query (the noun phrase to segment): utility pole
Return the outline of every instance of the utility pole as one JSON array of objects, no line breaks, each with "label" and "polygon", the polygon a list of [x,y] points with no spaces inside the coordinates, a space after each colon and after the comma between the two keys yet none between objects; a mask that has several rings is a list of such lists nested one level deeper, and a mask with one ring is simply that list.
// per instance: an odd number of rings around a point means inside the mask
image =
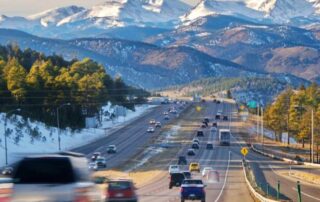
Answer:
[{"label": "utility pole", "polygon": [[263,120],[264,114],[264,110],[262,106],[261,108],[261,128],[262,142],[262,148],[264,151],[264,118]]},{"label": "utility pole", "polygon": [[65,106],[69,106],[72,104],[68,103],[64,103],[66,104],[63,104],[56,108],[57,123],[58,137],[58,150],[61,151],[61,134],[60,134],[61,132],[60,127],[59,112],[60,109]]},{"label": "utility pole", "polygon": [[312,108],[312,115],[311,120],[312,118],[311,129],[311,163],[314,163],[314,111]]}]

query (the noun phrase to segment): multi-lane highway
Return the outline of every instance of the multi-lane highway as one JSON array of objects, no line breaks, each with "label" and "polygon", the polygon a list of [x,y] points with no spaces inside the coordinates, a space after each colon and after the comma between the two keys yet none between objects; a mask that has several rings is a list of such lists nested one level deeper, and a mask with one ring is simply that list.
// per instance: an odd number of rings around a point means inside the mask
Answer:
[{"label": "multi-lane highway", "polygon": [[[237,143],[230,146],[219,146],[217,133],[210,132],[210,129],[205,129],[205,137],[201,139],[200,148],[195,157],[189,157],[188,162],[199,162],[202,168],[207,166],[211,167],[219,173],[219,181],[214,183],[210,183],[204,179],[207,186],[206,189],[206,201],[238,201],[240,197],[245,201],[253,201],[245,183],[241,165],[240,147]],[[153,182],[144,187],[139,190],[140,201],[157,201],[162,202],[173,201],[180,201],[179,194],[180,189],[178,188],[168,189],[169,181],[169,174],[167,176]],[[197,127],[205,117],[214,117],[218,110],[222,111],[225,114],[231,115],[235,109],[234,105],[226,103],[220,104],[206,103],[202,105],[202,109],[201,113],[194,113],[192,117],[185,120],[184,119],[181,125],[197,125],[191,133],[196,134]],[[177,155],[186,155],[186,150],[191,147],[191,139],[189,139],[190,144],[181,149]],[[214,150],[207,150],[205,147],[208,142],[214,142]],[[219,123],[219,128],[229,128],[229,121]],[[201,178],[201,174],[193,174],[193,178]],[[180,129],[184,132],[183,128]],[[174,160],[173,163],[177,163]]]},{"label": "multi-lane highway", "polygon": [[[89,157],[93,152],[100,151],[107,160],[108,168],[120,167],[132,157],[147,148],[150,139],[161,134],[159,128],[155,133],[151,134],[146,133],[150,119],[160,120],[164,124],[172,123],[173,118],[179,119],[179,133],[184,133],[184,142],[189,142],[181,147],[174,158],[171,159],[172,164],[176,164],[178,155],[186,155],[188,162],[199,162],[202,168],[208,166],[212,167],[219,175],[218,181],[211,183],[204,179],[206,186],[206,201],[253,201],[245,181],[241,162],[243,157],[240,152],[241,148],[246,144],[238,134],[239,130],[238,125],[233,123],[240,122],[235,103],[222,102],[220,105],[209,101],[205,103],[191,104],[186,106],[188,113],[180,115],[179,118],[172,115],[169,121],[163,120],[163,111],[167,111],[173,105],[162,105],[152,109],[141,117],[133,121],[129,124],[100,140],[74,150],[74,151],[84,153]],[[277,170],[289,170],[289,164],[268,158],[253,152],[251,150],[246,158],[252,169],[258,184],[266,186],[267,182],[270,186],[269,193],[275,197],[277,182],[280,181],[281,187],[281,199],[297,201],[296,180],[288,177],[284,177],[277,174]],[[219,110],[230,117],[230,121],[220,121],[217,128],[230,128],[232,135],[231,139],[232,143],[230,146],[219,146],[217,133],[211,132],[209,128],[204,129],[205,137],[200,138],[200,149],[196,151],[196,156],[189,158],[186,154],[187,149],[191,148],[192,139],[198,130],[202,120],[206,117],[213,118]],[[180,201],[179,194],[181,189],[177,188],[169,189],[169,174],[156,177],[148,183],[137,190],[139,197],[139,201],[145,202],[152,201],[158,202]],[[319,186],[302,183],[302,193],[303,201],[320,201],[320,197]],[[118,154],[107,154],[106,147],[111,144],[115,144],[118,148]],[[207,150],[206,147],[207,142],[213,142],[214,146],[214,150]],[[201,105],[202,109],[200,112],[196,110],[196,105]],[[193,177],[197,178],[201,178],[200,174],[194,174]],[[189,127],[186,131],[184,127]],[[187,165],[184,169],[188,169]]]},{"label": "multi-lane highway", "polygon": [[[153,133],[146,133],[149,126],[149,120],[154,119],[161,122],[163,126],[168,123],[177,118],[175,114],[169,114],[170,118],[169,120],[164,120],[163,112],[168,110],[171,107],[177,107],[178,113],[182,113],[190,105],[185,105],[183,109],[179,109],[179,105],[173,104],[168,105],[161,105],[151,109],[147,112],[127,125],[115,131],[110,134],[106,134],[106,137],[98,140],[89,144],[82,146],[73,150],[75,152],[84,153],[89,159],[94,152],[101,152],[101,155],[105,157],[107,161],[107,167],[112,168],[116,167],[127,161],[135,155],[146,147],[149,140],[153,137],[159,135],[159,128]],[[117,149],[117,153],[113,154],[107,154],[107,145],[116,145]]]}]

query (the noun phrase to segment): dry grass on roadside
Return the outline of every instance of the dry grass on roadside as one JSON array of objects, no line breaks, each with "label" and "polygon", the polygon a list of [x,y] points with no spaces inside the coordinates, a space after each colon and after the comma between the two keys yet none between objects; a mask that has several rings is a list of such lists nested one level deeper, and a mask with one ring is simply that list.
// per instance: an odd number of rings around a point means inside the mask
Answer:
[{"label": "dry grass on roadside", "polygon": [[94,173],[94,176],[97,177],[105,177],[108,179],[131,179],[135,183],[136,187],[140,187],[145,185],[147,183],[154,179],[157,176],[159,176],[163,174],[165,172],[160,170],[144,171],[138,171],[127,173],[121,171],[111,170],[107,170],[105,171],[99,171]]},{"label": "dry grass on roadside", "polygon": [[291,172],[283,171],[279,171],[279,174],[295,178],[300,180],[306,182],[314,184],[320,185],[320,176],[314,174],[301,171],[292,170]]}]

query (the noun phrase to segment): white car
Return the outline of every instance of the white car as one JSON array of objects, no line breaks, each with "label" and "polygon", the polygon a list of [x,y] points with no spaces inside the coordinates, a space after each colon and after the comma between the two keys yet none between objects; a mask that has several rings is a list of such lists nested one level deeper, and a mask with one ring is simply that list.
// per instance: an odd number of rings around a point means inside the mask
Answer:
[{"label": "white car", "polygon": [[153,133],[155,131],[154,127],[149,127],[147,130],[148,133]]},{"label": "white car", "polygon": [[115,145],[109,145],[107,148],[107,153],[111,154],[112,153],[116,153],[117,151],[117,149]]},{"label": "white car", "polygon": [[209,172],[210,171],[214,170],[210,167],[205,167],[204,169],[203,167],[202,173],[202,177],[206,176]]},{"label": "white car", "polygon": [[179,173],[180,171],[180,166],[178,165],[170,165],[169,167],[169,171],[170,175],[172,173]]},{"label": "white car", "polygon": [[96,162],[90,162],[88,166],[89,170],[98,170],[98,167]]},{"label": "white car", "polygon": [[153,119],[151,119],[149,122],[150,125],[153,125],[157,122]]}]

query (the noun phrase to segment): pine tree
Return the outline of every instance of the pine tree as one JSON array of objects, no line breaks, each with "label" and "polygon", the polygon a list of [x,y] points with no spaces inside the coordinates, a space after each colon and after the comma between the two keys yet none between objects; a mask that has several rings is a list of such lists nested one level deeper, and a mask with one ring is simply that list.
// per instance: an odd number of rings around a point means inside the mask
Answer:
[{"label": "pine tree", "polygon": [[27,75],[26,71],[25,70],[21,65],[17,64],[14,64],[16,65],[10,67],[10,71],[8,72],[7,79],[7,87],[8,89],[15,98],[18,101],[22,101],[25,97],[27,91],[26,90],[26,84],[25,79]]}]

